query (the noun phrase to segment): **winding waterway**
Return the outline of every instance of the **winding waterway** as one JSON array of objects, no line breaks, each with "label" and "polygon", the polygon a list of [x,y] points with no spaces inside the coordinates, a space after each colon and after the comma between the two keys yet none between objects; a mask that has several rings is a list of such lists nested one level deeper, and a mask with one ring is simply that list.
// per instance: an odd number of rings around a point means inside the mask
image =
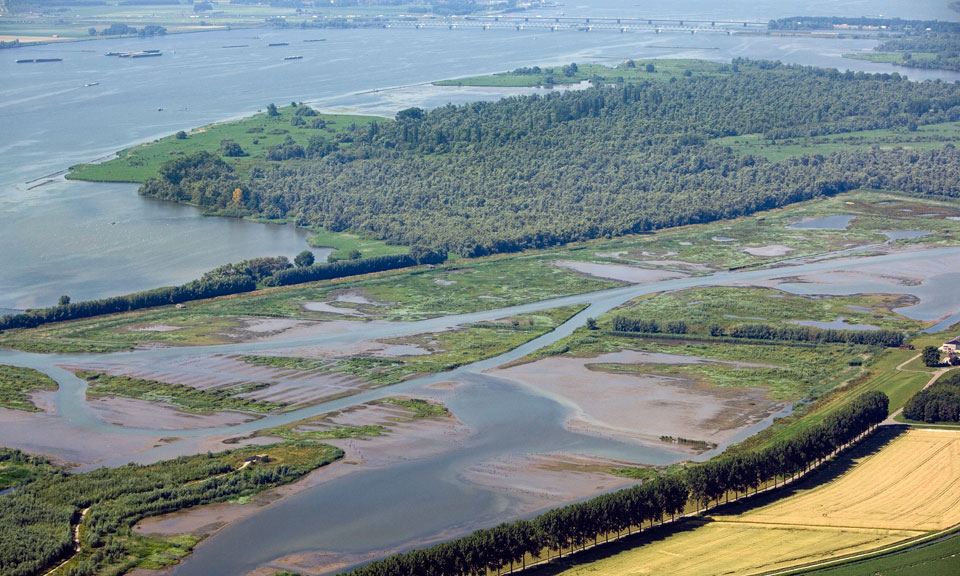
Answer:
[{"label": "winding waterway", "polygon": [[[525,454],[564,451],[652,464],[667,464],[683,457],[677,453],[569,432],[564,426],[570,409],[532,390],[487,374],[483,371],[527,355],[566,336],[586,321],[637,297],[655,292],[768,280],[779,277],[856,270],[880,265],[890,267],[922,257],[932,262],[960,257],[960,246],[852,259],[835,259],[779,268],[720,273],[617,288],[494,310],[407,323],[377,325],[352,333],[209,347],[155,349],[104,355],[43,355],[0,350],[0,362],[33,367],[50,375],[59,381],[58,412],[74,427],[113,434],[150,436],[165,435],[170,431],[141,429],[108,424],[92,416],[85,401],[85,383],[56,364],[94,361],[118,355],[173,361],[186,356],[288,348],[312,344],[343,344],[371,338],[386,338],[574,304],[590,306],[553,331],[504,354],[442,374],[431,375],[381,389],[230,427],[178,431],[176,436],[189,439],[226,433],[243,434],[419,388],[440,381],[457,381],[465,384],[447,405],[473,433],[457,450],[402,464],[364,469],[286,498],[215,533],[172,573],[177,575],[242,574],[281,556],[319,551],[358,554],[402,548],[497,522],[516,518],[523,496],[485,489],[464,480],[462,474],[470,464],[504,454]],[[176,442],[136,454],[135,461],[150,462],[176,455],[181,447]],[[770,424],[769,419],[743,432],[738,439]],[[131,457],[125,456],[106,465],[124,464]]]},{"label": "winding waterway", "polygon": [[[70,183],[58,175],[64,168],[182,129],[250,114],[270,102],[305,101],[327,110],[389,115],[407,106],[433,106],[520,93],[515,90],[436,88],[423,84],[437,79],[494,72],[521,66],[578,62],[616,63],[626,58],[703,58],[722,62],[739,56],[868,71],[898,72],[917,80],[960,80],[958,73],[913,70],[842,58],[843,53],[870,50],[874,40],[676,34],[405,30],[240,30],[149,39],[97,41],[17,50],[16,58],[63,57],[64,63],[39,66],[14,65],[12,55],[0,64],[0,247],[0,307],[11,309],[50,305],[64,292],[76,299],[93,298],[186,281],[219,264],[259,255],[294,254],[305,248],[305,233],[297,229],[204,217],[196,209],[138,198],[135,185]],[[522,496],[482,488],[464,481],[461,473],[472,463],[500,455],[569,451],[661,465],[678,459],[675,453],[573,433],[564,428],[570,409],[533,390],[483,373],[486,369],[519,358],[570,334],[580,324],[638,296],[655,292],[783,276],[786,269],[717,274],[614,289],[509,308],[389,326],[348,334],[216,347],[146,350],[121,354],[173,360],[190,355],[239,352],[392,337],[583,302],[591,306],[554,331],[499,357],[436,375],[224,429],[178,430],[183,441],[226,433],[243,434],[450,379],[464,383],[447,405],[473,433],[458,450],[385,468],[368,468],[286,498],[217,532],[172,572],[177,575],[242,574],[282,556],[317,550],[357,554],[401,548],[515,518]],[[542,14],[710,18],[762,20],[799,14],[868,15],[955,19],[943,0],[814,1],[803,3],[683,0],[665,5],[627,5],[613,0],[593,0],[549,10]],[[37,368],[59,380],[57,400],[59,416],[75,429],[127,436],[167,436],[171,431],[114,426],[96,418],[85,403],[85,384],[57,364],[95,360],[101,356],[40,355],[0,350],[0,362]],[[829,260],[789,267],[790,275],[902,262],[921,256],[916,252],[840,261]],[[104,58],[105,51],[162,48],[164,57],[140,60]],[[184,451],[181,443],[175,442],[138,453],[136,460],[149,463]],[[931,261],[960,257],[960,248],[936,248],[922,254]],[[935,286],[938,297],[950,299],[946,283]],[[279,41],[291,44],[285,53],[266,44]],[[125,455],[103,465],[119,465],[131,459]],[[303,60],[282,61],[293,49]],[[248,44],[240,52],[222,46]]]}]

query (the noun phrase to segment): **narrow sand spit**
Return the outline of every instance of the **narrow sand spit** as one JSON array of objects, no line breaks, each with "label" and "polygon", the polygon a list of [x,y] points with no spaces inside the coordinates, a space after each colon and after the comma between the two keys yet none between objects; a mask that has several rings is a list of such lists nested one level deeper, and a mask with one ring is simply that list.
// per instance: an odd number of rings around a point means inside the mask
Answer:
[{"label": "narrow sand spit", "polygon": [[538,501],[567,502],[577,500],[635,483],[635,480],[611,475],[605,470],[628,465],[628,463],[568,455],[535,454],[531,455],[508,455],[473,464],[459,476],[463,481],[495,490],[533,498]]},{"label": "narrow sand spit", "polygon": [[494,375],[511,379],[552,397],[570,408],[572,413],[566,427],[574,431],[641,443],[688,453],[691,448],[680,445],[664,444],[659,438],[664,435],[705,441],[719,444],[732,437],[739,431],[760,421],[779,409],[780,405],[768,399],[765,391],[751,388],[721,388],[701,385],[689,378],[637,373],[609,373],[589,369],[592,364],[685,364],[706,362],[700,358],[626,351],[593,358],[552,357],[526,364],[489,371]]},{"label": "narrow sand spit", "polygon": [[655,269],[651,269],[615,264],[605,264],[576,261],[566,261],[562,260],[554,262],[557,266],[596,277],[622,281],[634,284],[641,284],[686,277],[684,273]]}]

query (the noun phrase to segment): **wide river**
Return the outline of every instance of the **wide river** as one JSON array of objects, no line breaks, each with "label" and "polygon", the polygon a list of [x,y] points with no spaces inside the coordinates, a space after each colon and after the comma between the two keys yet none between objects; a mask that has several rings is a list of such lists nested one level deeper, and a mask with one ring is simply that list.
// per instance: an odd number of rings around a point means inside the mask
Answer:
[{"label": "wide river", "polygon": [[[294,254],[305,248],[305,233],[290,226],[271,226],[201,216],[197,210],[138,198],[135,185],[72,183],[53,176],[70,165],[103,157],[121,148],[184,129],[250,114],[272,102],[306,101],[324,109],[388,115],[411,104],[428,107],[510,94],[502,90],[435,88],[423,84],[438,79],[499,71],[520,66],[582,62],[616,63],[626,58],[675,57],[726,60],[739,56],[870,71],[900,72],[914,79],[960,80],[960,74],[906,69],[842,58],[842,53],[869,50],[874,41],[728,36],[714,33],[690,34],[403,30],[230,31],[138,40],[98,41],[6,51],[0,62],[0,271],[0,310],[50,305],[64,292],[79,300],[186,281],[219,264],[259,255]],[[576,302],[593,305],[560,329],[502,357],[443,376],[469,382],[449,406],[474,433],[461,450],[388,468],[366,469],[288,498],[215,534],[172,573],[179,575],[242,574],[276,557],[308,551],[365,552],[398,547],[514,517],[518,497],[483,489],[460,480],[459,474],[468,464],[506,453],[539,453],[563,450],[656,463],[673,461],[675,454],[574,434],[563,428],[569,409],[550,399],[479,373],[486,367],[517,357],[566,335],[585,320],[641,293],[730,280],[721,276],[625,288],[465,317],[430,320],[431,328]],[[760,20],[803,14],[864,15],[957,19],[944,0],[813,1],[808,3],[684,0],[656,6],[630,5],[612,0],[586,0],[542,14],[708,18]],[[65,359],[0,351],[0,362],[31,365],[56,376],[62,385],[57,403],[65,419],[84,429],[117,429],[93,418],[83,407],[83,385],[54,364]],[[251,430],[399,391],[397,387],[250,423]],[[140,60],[105,58],[106,51],[161,48],[164,57]],[[62,64],[15,65],[15,58],[62,57]],[[390,333],[358,334],[352,338],[385,337],[424,327],[400,325]],[[205,349],[133,353],[177,356],[217,351]],[[958,249],[945,249],[929,256],[959,258]],[[213,429],[178,432],[183,437],[213,434]],[[142,454],[143,461],[164,457],[159,450]],[[810,264],[809,271],[828,270],[833,263]],[[157,431],[126,429],[128,435],[154,435]],[[269,42],[289,42],[286,48],[267,48]],[[421,380],[400,385],[408,389],[428,382]],[[223,49],[223,45],[248,44],[244,49]],[[304,55],[302,60],[282,61],[291,54]]]},{"label": "wide river", "polygon": [[[517,91],[414,87],[392,91],[384,88],[416,85],[444,78],[500,71],[518,66],[580,62],[617,63],[627,58],[674,57],[726,60],[739,56],[870,71],[897,71],[916,79],[960,80],[958,73],[912,70],[842,58],[842,53],[869,50],[875,41],[774,38],[720,34],[510,31],[388,29],[384,30],[241,30],[146,39],[102,40],[4,51],[0,64],[0,235],[0,311],[52,305],[61,293],[85,300],[186,281],[217,265],[254,256],[285,254],[291,256],[305,248],[306,234],[293,228],[202,217],[197,209],[160,203],[137,197],[135,185],[70,183],[55,175],[71,165],[103,157],[127,146],[212,122],[245,116],[273,102],[303,101],[331,109],[390,115],[408,105],[433,106],[499,96]],[[803,3],[687,0],[656,6],[633,5],[611,0],[592,0],[548,10],[542,14],[664,17],[767,19],[801,14],[874,15],[949,19],[956,16],[944,0],[815,2]],[[162,49],[163,57],[137,60],[104,57],[107,51]],[[62,63],[18,66],[16,58],[61,57]],[[290,46],[270,48],[266,44],[283,41]],[[291,54],[302,55],[303,60],[283,61]],[[325,42],[303,43],[321,37]]]}]

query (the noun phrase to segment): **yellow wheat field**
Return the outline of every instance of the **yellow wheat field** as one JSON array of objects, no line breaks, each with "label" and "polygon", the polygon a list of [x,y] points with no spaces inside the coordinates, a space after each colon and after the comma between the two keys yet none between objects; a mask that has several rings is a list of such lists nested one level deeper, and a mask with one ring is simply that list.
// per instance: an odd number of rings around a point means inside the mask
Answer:
[{"label": "yellow wheat field", "polygon": [[651,575],[702,576],[718,574],[755,574],[877,548],[930,531],[941,529],[960,523],[960,433],[950,431],[910,430],[895,439],[875,454],[862,458],[845,474],[824,485],[803,491],[784,499],[739,515],[717,515],[694,529],[677,532],[663,539],[562,573],[566,576],[614,576]]},{"label": "yellow wheat field", "polygon": [[688,532],[680,532],[658,542],[639,547],[600,561],[576,567],[562,573],[566,576],[613,576],[658,575],[708,576],[719,574],[753,574],[832,557],[864,551],[890,544],[920,534],[920,532],[812,527],[806,528],[781,525],[768,525],[720,522],[707,523]]},{"label": "yellow wheat field", "polygon": [[741,519],[752,522],[800,525],[901,529],[930,531],[943,529],[960,523],[960,434],[952,431],[912,430],[899,436],[876,454],[862,459],[845,475],[829,483],[727,520]]}]

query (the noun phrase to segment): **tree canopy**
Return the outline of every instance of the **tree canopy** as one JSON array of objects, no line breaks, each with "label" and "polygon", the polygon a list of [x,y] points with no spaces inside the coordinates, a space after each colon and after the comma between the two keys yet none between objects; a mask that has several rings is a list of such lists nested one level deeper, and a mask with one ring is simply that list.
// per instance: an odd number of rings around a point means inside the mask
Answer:
[{"label": "tree canopy", "polygon": [[824,135],[871,129],[905,130],[912,126],[960,120],[960,86],[938,82],[910,82],[896,74],[866,74],[735,59],[724,74],[601,86],[583,90],[442,107],[425,113],[413,108],[400,112],[395,119],[356,127],[312,143],[307,150],[289,141],[268,152],[269,161],[243,182],[208,157],[176,183],[163,175],[142,185],[141,194],[214,208],[225,206],[239,183],[248,193],[245,209],[270,218],[288,217],[333,231],[351,230],[401,244],[420,243],[468,256],[520,250],[728,218],[859,188],[883,188],[913,193],[960,197],[960,152],[948,144],[943,150],[876,149],[804,156],[773,162],[754,156],[741,157],[728,147],[711,143],[714,138],[759,133],[769,140]]}]

